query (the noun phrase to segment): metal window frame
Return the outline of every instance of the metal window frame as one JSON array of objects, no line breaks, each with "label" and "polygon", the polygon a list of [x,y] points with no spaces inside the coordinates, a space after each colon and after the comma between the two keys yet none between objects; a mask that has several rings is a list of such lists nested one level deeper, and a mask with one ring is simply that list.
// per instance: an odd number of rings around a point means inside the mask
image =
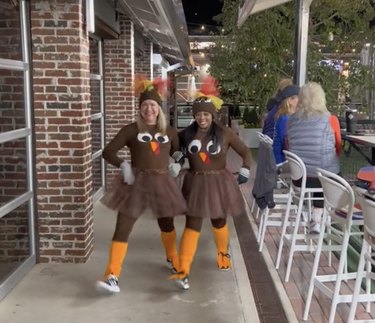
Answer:
[{"label": "metal window frame", "polygon": [[[102,152],[104,148],[105,142],[105,122],[104,118],[105,112],[104,89],[104,83],[103,48],[103,40],[95,35],[90,34],[91,38],[97,41],[98,49],[98,57],[99,69],[98,74],[90,73],[90,80],[95,80],[99,81],[99,108],[100,112],[98,113],[91,114],[91,121],[100,120],[100,149],[97,151],[92,153],[92,163],[97,158],[101,158]],[[100,159],[101,171],[101,186],[93,195],[93,204],[102,196],[104,192],[105,182],[105,164],[104,159]]]},{"label": "metal window frame", "polygon": [[0,208],[0,219],[26,202],[28,205],[28,223],[30,250],[30,255],[8,276],[0,283],[0,300],[6,296],[9,292],[36,263],[36,252],[35,215],[36,203],[34,186],[35,184],[34,176],[35,178],[33,163],[34,159],[32,126],[33,122],[32,118],[31,81],[32,72],[30,68],[31,64],[30,45],[30,39],[29,2],[26,0],[20,0],[19,12],[20,20],[21,40],[23,61],[4,59],[0,59],[0,68],[15,71],[23,71],[24,93],[24,105],[25,121],[26,127],[24,128],[11,131],[0,134],[0,143],[2,143],[24,138],[26,142],[27,181],[27,191]]}]

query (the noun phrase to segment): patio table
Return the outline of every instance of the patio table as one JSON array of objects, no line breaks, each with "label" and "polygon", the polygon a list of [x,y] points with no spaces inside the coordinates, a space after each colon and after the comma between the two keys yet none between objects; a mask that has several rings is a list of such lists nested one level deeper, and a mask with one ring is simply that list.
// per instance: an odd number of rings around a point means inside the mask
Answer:
[{"label": "patio table", "polygon": [[[348,141],[352,147],[353,146],[372,166],[375,166],[375,134],[355,135],[351,135],[344,133],[342,135],[342,139]],[[357,145],[358,144],[363,145],[371,148],[371,156],[367,156]]]}]

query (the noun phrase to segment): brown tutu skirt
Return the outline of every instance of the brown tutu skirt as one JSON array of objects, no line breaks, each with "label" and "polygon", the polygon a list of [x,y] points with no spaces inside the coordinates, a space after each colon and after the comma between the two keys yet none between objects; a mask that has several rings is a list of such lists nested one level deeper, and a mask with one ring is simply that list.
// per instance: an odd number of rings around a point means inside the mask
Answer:
[{"label": "brown tutu skirt", "polygon": [[182,190],[183,194],[187,200],[188,208],[188,215],[195,217],[210,218],[225,218],[229,216],[235,217],[245,214],[245,206],[243,198],[237,182],[233,175],[226,169],[223,170],[199,172],[190,171],[185,175]]},{"label": "brown tutu skirt", "polygon": [[171,177],[168,171],[162,172],[135,170],[135,180],[132,186],[124,183],[122,175],[116,176],[109,188],[101,200],[102,203],[113,210],[117,210],[129,217],[138,218],[145,210],[149,208],[155,218],[170,217],[186,214],[187,210],[186,202],[179,188],[175,179]]}]

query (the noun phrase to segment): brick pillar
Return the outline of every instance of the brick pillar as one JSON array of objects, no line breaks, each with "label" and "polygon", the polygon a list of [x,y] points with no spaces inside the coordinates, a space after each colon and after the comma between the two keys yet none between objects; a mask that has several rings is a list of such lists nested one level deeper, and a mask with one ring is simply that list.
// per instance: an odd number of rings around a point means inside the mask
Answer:
[{"label": "brick pillar", "polygon": [[[119,15],[120,23],[120,35],[118,39],[114,40],[105,40],[104,45],[105,89],[106,111],[105,115],[106,119],[106,144],[110,141],[124,125],[131,123],[135,120],[136,111],[133,86],[134,74],[134,27],[132,22],[124,15]],[[107,183],[111,181],[116,170],[109,164],[107,175]],[[127,149],[124,149],[118,154],[124,158],[129,156]]]},{"label": "brick pillar", "polygon": [[142,74],[146,76],[149,80],[151,77],[151,66],[152,58],[151,60],[152,50],[152,44],[149,40],[145,38],[144,41],[144,50],[142,54],[137,54],[135,57],[135,73],[138,74]]},{"label": "brick pillar", "polygon": [[93,249],[92,171],[91,152],[90,111],[88,105],[90,101],[89,80],[89,41],[83,22],[83,9],[80,0],[51,0],[49,1],[31,1],[31,28],[33,48],[33,80],[35,117],[37,185],[38,219],[40,243],[40,262],[86,262]]}]

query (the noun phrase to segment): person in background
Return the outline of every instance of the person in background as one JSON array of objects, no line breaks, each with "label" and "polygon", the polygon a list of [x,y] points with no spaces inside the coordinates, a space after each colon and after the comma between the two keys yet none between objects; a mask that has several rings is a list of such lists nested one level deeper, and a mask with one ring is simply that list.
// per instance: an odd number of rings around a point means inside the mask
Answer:
[{"label": "person in background", "polygon": [[296,110],[298,103],[298,99],[299,87],[295,85],[290,85],[285,88],[281,92],[279,96],[284,98],[281,102],[279,107],[275,115],[275,125],[273,143],[273,151],[275,158],[276,164],[280,164],[285,161],[285,157],[283,151],[286,147],[286,141],[287,123],[290,115],[292,115]]},{"label": "person in background", "polygon": [[[103,150],[103,158],[112,165],[121,169],[122,174],[115,179],[111,188],[101,201],[110,208],[118,211],[116,226],[110,249],[108,262],[103,279],[97,282],[96,286],[98,290],[113,293],[120,292],[118,281],[128,248],[128,239],[135,223],[146,209],[150,209],[157,220],[161,231],[161,238],[166,251],[167,260],[170,267],[177,268],[176,232],[174,226],[174,216],[185,214],[187,209],[186,202],[175,180],[170,174],[169,159],[170,155],[179,155],[179,142],[177,131],[166,124],[166,119],[161,108],[162,100],[160,93],[161,81],[153,82],[138,77],[135,84],[136,94],[140,92],[139,103],[139,114],[136,122],[124,126]],[[125,146],[129,148],[131,157],[131,164],[117,156],[118,151]]]},{"label": "person in background", "polygon": [[[299,93],[299,105],[297,111],[289,117],[287,134],[288,150],[300,157],[306,166],[307,176],[306,186],[312,188],[320,188],[321,184],[317,176],[317,168],[321,168],[332,172],[338,174],[340,173],[339,157],[341,152],[341,136],[338,118],[330,113],[326,106],[326,100],[325,93],[321,86],[313,81],[302,86]],[[313,200],[313,208],[312,219],[310,225],[310,233],[320,233],[320,223],[323,212],[324,203],[323,200]],[[314,197],[323,197],[322,193],[314,193]],[[302,180],[294,181],[295,185],[300,186]]]},{"label": "person in background", "polygon": [[[190,168],[183,181],[182,191],[187,201],[188,209],[185,228],[180,242],[179,253],[179,269],[177,274],[171,277],[181,289],[190,289],[189,278],[190,270],[197,247],[203,220],[207,218],[211,220],[217,251],[217,265],[220,270],[229,270],[231,266],[231,259],[228,251],[229,237],[227,218],[239,216],[245,214],[245,204],[238,184],[246,183],[250,174],[251,154],[249,149],[230,128],[219,125],[214,119],[223,102],[217,97],[216,80],[209,76],[204,81],[201,89],[196,95],[192,108],[195,121],[180,133],[180,143],[189,161]],[[226,167],[226,160],[229,148],[233,148],[235,152],[241,156],[243,163],[238,176],[237,181]]]},{"label": "person in background", "polygon": [[267,104],[267,114],[263,123],[263,128],[262,133],[268,136],[269,136],[272,140],[274,135],[275,115],[280,105],[281,101],[283,101],[283,99],[280,95],[282,91],[283,90],[288,86],[293,85],[293,83],[291,79],[287,78],[280,80],[277,89],[272,98],[270,98]]}]

